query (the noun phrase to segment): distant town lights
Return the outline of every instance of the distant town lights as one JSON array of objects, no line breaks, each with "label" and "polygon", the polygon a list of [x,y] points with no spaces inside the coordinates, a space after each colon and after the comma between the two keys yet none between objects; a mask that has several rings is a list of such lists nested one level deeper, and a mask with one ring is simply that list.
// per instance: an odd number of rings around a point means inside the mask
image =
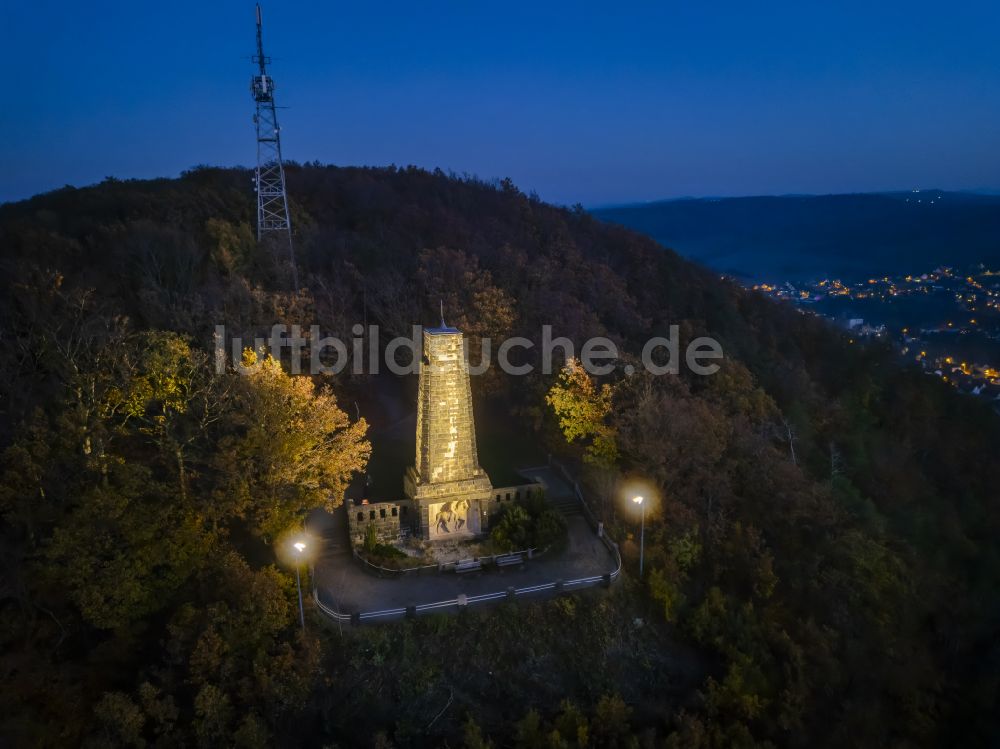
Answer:
[{"label": "distant town lights", "polygon": [[[1000,284],[991,279],[1000,274],[981,265],[977,269],[968,271],[942,266],[928,273],[877,277],[873,275],[849,281],[829,277],[799,282],[760,283],[755,289],[776,299],[793,301],[800,313],[836,319],[833,314],[811,306],[828,300],[853,299],[866,303],[870,300],[892,303],[902,297],[928,297],[935,295],[958,307],[959,320],[940,320],[925,328],[910,326],[900,327],[896,348],[899,354],[915,361],[923,370],[971,393],[995,399],[1000,405],[1000,390],[983,390],[984,386],[1000,387],[999,366],[994,361],[960,363],[953,356],[919,349],[919,345],[931,345],[931,340],[923,340],[925,335],[946,334],[953,336],[984,336],[993,341],[1000,341],[1000,320],[995,316],[1000,310]],[[860,344],[865,340],[882,338],[891,334],[885,325],[879,325],[846,315],[844,320],[848,334],[843,340],[850,344]],[[857,308],[842,309],[842,314],[859,312]]]}]

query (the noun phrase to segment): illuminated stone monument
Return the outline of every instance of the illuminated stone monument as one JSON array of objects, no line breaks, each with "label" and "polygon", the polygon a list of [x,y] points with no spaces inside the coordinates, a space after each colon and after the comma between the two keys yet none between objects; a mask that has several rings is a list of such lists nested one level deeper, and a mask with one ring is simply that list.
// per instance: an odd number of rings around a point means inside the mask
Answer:
[{"label": "illuminated stone monument", "polygon": [[479,464],[468,367],[464,337],[459,330],[446,326],[443,321],[440,327],[424,330],[422,355],[418,385],[415,464],[408,468],[403,478],[404,499],[370,502],[366,496],[345,502],[350,540],[356,550],[363,548],[368,534],[373,533],[380,543],[400,543],[412,536],[426,541],[467,540],[487,533],[491,521],[506,503],[518,502],[543,489],[541,484],[530,481],[513,486],[493,487],[489,477]]},{"label": "illuminated stone monument", "polygon": [[426,541],[477,535],[484,531],[493,490],[489,477],[479,465],[467,359],[463,334],[457,329],[445,326],[442,320],[441,327],[423,330],[423,354],[419,375],[415,465],[408,469],[404,478],[404,493],[412,501],[419,518],[419,533]]}]

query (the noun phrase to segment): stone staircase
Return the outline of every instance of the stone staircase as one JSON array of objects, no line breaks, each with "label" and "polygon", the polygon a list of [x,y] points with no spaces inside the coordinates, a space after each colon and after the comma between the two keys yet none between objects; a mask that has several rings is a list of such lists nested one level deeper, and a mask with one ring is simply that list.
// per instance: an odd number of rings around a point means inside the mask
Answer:
[{"label": "stone staircase", "polygon": [[336,556],[351,553],[346,512],[345,507],[339,507],[329,514],[324,514],[319,522],[307,522],[307,530],[316,537],[320,544],[320,557]]},{"label": "stone staircase", "polygon": [[548,504],[565,516],[582,515],[583,511],[570,483],[550,466],[544,465],[530,468],[519,469],[518,473],[524,477],[543,486]]},{"label": "stone staircase", "polygon": [[345,528],[341,527],[337,527],[325,530],[322,534],[323,556],[330,556],[348,553],[351,551],[350,542]]},{"label": "stone staircase", "polygon": [[548,504],[565,516],[581,515],[582,512],[579,501],[575,496],[569,495],[570,496],[550,497],[548,500]]}]

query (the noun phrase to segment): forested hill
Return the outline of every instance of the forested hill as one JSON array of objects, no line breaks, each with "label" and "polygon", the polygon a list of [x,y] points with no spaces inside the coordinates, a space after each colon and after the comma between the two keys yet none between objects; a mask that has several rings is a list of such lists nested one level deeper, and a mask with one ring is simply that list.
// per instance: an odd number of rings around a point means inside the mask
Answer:
[{"label": "forested hill", "polygon": [[[0,502],[3,569],[0,608],[0,743],[40,746],[318,745],[601,746],[667,745],[676,747],[996,745],[999,741],[1000,521],[1000,422],[987,406],[898,363],[890,351],[852,344],[823,321],[741,289],[634,232],[539,202],[507,182],[492,184],[413,169],[292,166],[287,170],[302,290],[293,293],[284,249],[255,242],[249,172],[199,168],[176,180],[111,181],[0,206],[4,354],[0,363]],[[585,470],[595,497],[618,475],[640,474],[660,495],[646,519],[645,580],[638,580],[634,519],[609,502],[598,508],[625,551],[626,575],[609,593],[338,632],[312,616],[299,634],[293,575],[273,563],[275,538],[313,506],[336,503],[349,476],[369,457],[362,424],[339,408],[369,384],[346,373],[314,382],[271,365],[248,375],[212,375],[210,347],[215,324],[237,334],[314,322],[346,339],[357,322],[378,323],[387,336],[436,320],[440,301],[470,338],[539,337],[541,324],[579,342],[599,333],[618,341],[624,354],[615,371],[596,382],[576,379],[584,437],[568,444],[545,399],[557,375],[510,378],[494,373],[474,381],[475,396],[516,414],[533,440]],[[727,354],[721,372],[711,377],[625,375],[647,338],[665,333],[677,323],[683,340],[712,334]]]},{"label": "forested hill", "polygon": [[989,267],[1000,266],[1000,196],[931,190],[919,192],[672,200],[595,209],[595,216],[644,232],[689,257],[727,274],[762,281],[805,280],[833,277],[853,280],[875,276],[926,273],[941,265],[985,264]]}]

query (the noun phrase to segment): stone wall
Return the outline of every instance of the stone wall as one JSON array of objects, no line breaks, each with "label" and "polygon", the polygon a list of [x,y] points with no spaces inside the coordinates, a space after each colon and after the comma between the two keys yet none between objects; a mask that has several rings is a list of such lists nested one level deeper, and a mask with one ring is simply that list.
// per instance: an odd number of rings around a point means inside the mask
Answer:
[{"label": "stone wall", "polygon": [[520,501],[527,498],[531,493],[544,491],[544,487],[540,483],[531,482],[519,485],[504,487],[494,487],[490,498],[485,502],[486,512],[486,524],[483,530],[488,530],[489,522],[498,514],[504,505]]},{"label": "stone wall", "polygon": [[362,504],[346,503],[345,508],[347,515],[350,538],[352,546],[362,546],[369,526],[374,525],[379,543],[397,543],[405,531],[409,533],[420,520],[411,501],[404,500],[399,502],[382,502]]}]

